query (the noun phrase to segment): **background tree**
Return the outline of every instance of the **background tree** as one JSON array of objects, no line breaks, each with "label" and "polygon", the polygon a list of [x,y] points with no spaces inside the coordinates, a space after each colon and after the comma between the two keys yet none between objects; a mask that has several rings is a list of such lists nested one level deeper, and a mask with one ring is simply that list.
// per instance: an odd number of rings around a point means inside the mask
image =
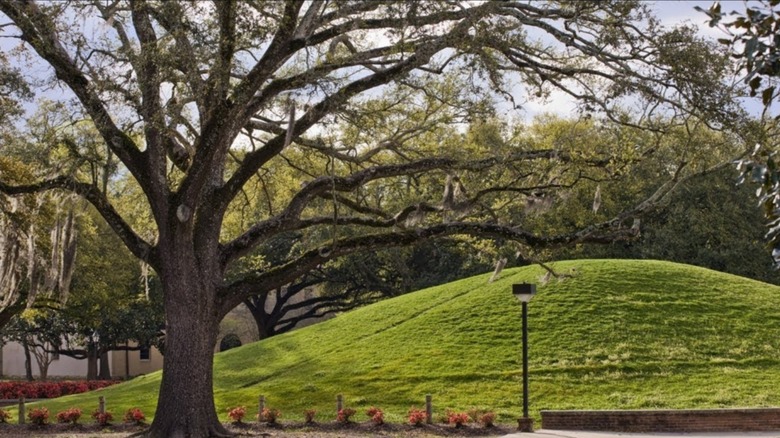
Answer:
[{"label": "background tree", "polygon": [[737,60],[739,71],[744,74],[743,79],[751,97],[757,98],[764,107],[760,123],[752,129],[756,132],[754,140],[755,147],[750,155],[739,161],[738,168],[742,174],[740,180],[750,179],[761,186],[756,192],[768,222],[767,240],[773,249],[773,254],[776,263],[780,263],[780,175],[778,157],[778,116],[771,116],[771,106],[780,96],[780,88],[777,81],[780,76],[780,42],[777,37],[780,32],[780,4],[774,0],[762,0],[746,4],[745,14],[734,11],[727,13],[722,11],[720,2],[716,2],[706,11],[697,7],[699,11],[709,15],[711,27],[720,26],[728,36],[718,40],[733,51],[733,57]]},{"label": "background tree", "polygon": [[598,246],[567,248],[550,252],[548,256],[551,260],[574,258],[625,258],[666,260],[695,265],[776,284],[780,281],[780,275],[774,267],[771,255],[765,244],[765,224],[762,211],[758,208],[754,199],[755,188],[747,184],[738,186],[734,184],[739,174],[734,168],[724,168],[691,179],[670,196],[667,204],[644,217],[641,236],[634,241]]},{"label": "background tree", "polygon": [[[67,301],[42,302],[33,309],[13,319],[11,324],[3,333],[5,338],[19,342],[35,356],[40,367],[41,378],[46,379],[45,366],[55,354],[87,361],[87,379],[111,379],[108,353],[117,350],[136,350],[153,345],[162,347],[161,340],[164,321],[158,287],[151,286],[156,293],[146,294],[143,285],[139,265],[121,244],[104,222],[93,222],[95,212],[91,211],[81,217],[78,224],[81,246],[75,265],[72,287],[74,291]],[[132,341],[137,345],[129,346],[128,341]]]},{"label": "background tree", "polygon": [[32,370],[34,358],[38,368],[40,379],[45,381],[48,377],[48,369],[54,357],[58,344],[52,345],[43,340],[48,338],[45,333],[61,333],[63,329],[59,326],[63,321],[52,318],[53,312],[48,309],[30,309],[17,314],[2,328],[2,336],[4,341],[11,341],[19,343],[23,348],[25,356],[25,374],[28,381],[34,380],[34,375]]},{"label": "background tree", "polygon": [[[594,221],[566,234],[535,234],[520,223],[503,220],[505,211],[530,199],[535,193],[614,173],[645,155],[647,144],[623,143],[595,151],[567,147],[533,148],[522,142],[468,150],[444,125],[468,123],[470,115],[493,111],[493,101],[516,102],[522,89],[541,98],[553,88],[569,94],[604,124],[616,123],[660,133],[700,118],[715,128],[729,128],[743,118],[721,85],[728,63],[690,29],[663,29],[640,2],[486,2],[482,3],[313,1],[117,2],[40,3],[4,0],[0,8],[6,19],[0,33],[20,39],[19,49],[34,65],[48,66],[51,78],[72,93],[64,97],[72,114],[87,120],[142,192],[155,232],[151,238],[134,229],[88,172],[44,174],[34,183],[0,182],[0,191],[12,196],[57,189],[74,192],[89,200],[132,253],[155,269],[162,285],[166,322],[166,357],[156,414],[148,436],[228,436],[217,420],[212,394],[212,356],[221,317],[252,294],[281,287],[326,261],[354,253],[446,236],[467,234],[512,240],[530,248],[612,240],[637,235],[628,222],[666,194],[687,171],[687,164],[679,162],[667,183],[648,200],[605,221]],[[245,202],[242,191],[278,167],[307,184],[290,187],[280,174],[277,189],[290,192],[289,201],[231,231],[223,227],[228,210]],[[240,272],[236,263],[277,234],[302,231],[299,251],[284,263]],[[448,86],[463,89],[459,99],[441,99],[437,90]]]},{"label": "background tree", "polygon": [[[2,296],[0,303],[0,329],[17,314],[37,300],[41,302],[64,302],[68,299],[76,255],[77,237],[72,200],[58,192],[58,194],[34,194],[19,198],[11,198],[0,195],[0,289]],[[10,158],[0,158],[0,172],[10,180],[18,180],[28,180],[31,176],[28,166]]]}]

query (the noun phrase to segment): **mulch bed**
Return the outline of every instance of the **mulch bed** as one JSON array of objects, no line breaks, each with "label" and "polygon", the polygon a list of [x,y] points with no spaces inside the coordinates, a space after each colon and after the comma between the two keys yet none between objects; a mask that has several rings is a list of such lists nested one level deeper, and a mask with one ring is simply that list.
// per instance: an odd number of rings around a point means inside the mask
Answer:
[{"label": "mulch bed", "polygon": [[109,437],[124,437],[144,430],[146,426],[141,426],[133,424],[116,423],[109,426],[103,427],[93,423],[72,425],[72,424],[53,423],[43,426],[39,426],[28,424],[23,425],[15,424],[0,424],[0,434],[3,438],[30,437],[35,437],[44,436],[52,438],[59,437],[76,437],[87,434],[91,437],[97,435]]},{"label": "mulch bed", "polygon": [[228,429],[242,436],[267,436],[271,438],[298,437],[354,437],[377,436],[434,437],[492,437],[505,435],[514,432],[513,428],[503,425],[486,428],[480,426],[468,425],[458,428],[451,425],[436,424],[417,426],[406,424],[390,424],[376,425],[370,422],[344,424],[331,422],[329,423],[283,423],[275,425],[259,424],[233,424],[227,425]]},{"label": "mulch bed", "polygon": [[[513,428],[503,425],[488,428],[472,425],[459,428],[449,425],[436,424],[417,427],[405,424],[386,424],[379,426],[369,423],[316,423],[308,424],[291,422],[271,425],[253,423],[227,424],[227,428],[241,437],[294,438],[391,437],[431,438],[436,437],[493,437],[505,435],[514,432]],[[144,426],[117,423],[106,427],[101,427],[95,424],[72,425],[66,424],[50,424],[46,426],[7,424],[0,424],[0,434],[3,438],[42,437],[54,438],[77,437],[85,435],[116,438],[130,435],[144,430]]]}]

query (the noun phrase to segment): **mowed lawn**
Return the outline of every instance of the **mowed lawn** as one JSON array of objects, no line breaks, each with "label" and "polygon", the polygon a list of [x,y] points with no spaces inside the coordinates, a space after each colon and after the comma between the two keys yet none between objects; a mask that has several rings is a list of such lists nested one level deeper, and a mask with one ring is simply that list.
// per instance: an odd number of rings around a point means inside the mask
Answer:
[{"label": "mowed lawn", "polygon": [[[221,418],[227,422],[227,409],[243,404],[254,416],[259,395],[265,395],[270,406],[281,410],[283,421],[301,421],[305,409],[317,409],[317,421],[335,420],[335,395],[343,393],[346,406],[359,410],[355,420],[366,421],[365,409],[372,405],[382,408],[388,421],[403,422],[410,407],[423,407],[426,394],[432,394],[436,412],[477,408],[495,411],[500,422],[512,422],[520,414],[521,374],[521,307],[511,294],[512,283],[538,283],[538,294],[529,305],[530,414],[538,419],[540,409],[601,409],[740,407],[780,406],[780,287],[691,266],[655,261],[591,260],[552,263],[555,271],[572,277],[542,284],[543,268],[536,266],[505,270],[498,281],[488,285],[486,274],[391,299],[341,315],[333,320],[216,355],[214,395]],[[97,395],[105,395],[108,408],[119,418],[129,407],[138,406],[152,419],[161,373],[154,373],[101,391],[42,402],[53,413],[76,405],[89,414],[97,407]]]}]

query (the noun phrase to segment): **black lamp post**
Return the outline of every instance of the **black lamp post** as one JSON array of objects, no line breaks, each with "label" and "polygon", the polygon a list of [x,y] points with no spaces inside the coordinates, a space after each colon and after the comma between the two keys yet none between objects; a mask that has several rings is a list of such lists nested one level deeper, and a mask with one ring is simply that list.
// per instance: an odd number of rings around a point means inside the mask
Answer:
[{"label": "black lamp post", "polygon": [[524,283],[523,284],[513,284],[513,295],[521,302],[522,308],[522,356],[523,378],[523,417],[518,420],[518,430],[526,432],[533,432],[532,421],[528,416],[528,354],[527,323],[527,307],[528,303],[536,293],[536,285]]}]

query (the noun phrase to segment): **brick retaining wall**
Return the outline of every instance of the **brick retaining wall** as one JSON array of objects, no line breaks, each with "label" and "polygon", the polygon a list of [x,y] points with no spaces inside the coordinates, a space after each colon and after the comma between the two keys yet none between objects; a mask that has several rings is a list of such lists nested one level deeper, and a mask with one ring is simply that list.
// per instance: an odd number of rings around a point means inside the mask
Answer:
[{"label": "brick retaining wall", "polygon": [[541,412],[543,429],[560,430],[581,430],[627,432],[707,432],[730,431],[773,431],[780,430],[780,408],[761,408],[759,409],[714,409],[692,410],[632,410],[602,411],[555,411],[547,410]]}]

